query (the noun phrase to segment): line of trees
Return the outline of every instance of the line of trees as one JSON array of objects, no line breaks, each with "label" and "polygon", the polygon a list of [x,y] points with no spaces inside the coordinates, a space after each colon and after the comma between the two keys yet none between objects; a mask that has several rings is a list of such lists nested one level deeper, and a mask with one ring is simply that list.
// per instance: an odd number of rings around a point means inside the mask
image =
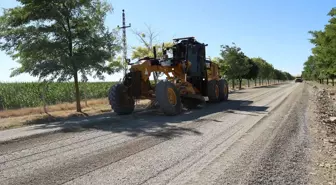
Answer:
[{"label": "line of trees", "polygon": [[287,72],[282,71],[274,68],[272,64],[268,63],[267,61],[260,57],[255,57],[251,58],[245,55],[241,48],[232,43],[232,45],[221,45],[220,57],[216,57],[212,59],[213,62],[218,63],[221,69],[221,73],[228,79],[232,80],[232,85],[234,89],[235,84],[234,82],[237,78],[239,82],[239,88],[241,88],[243,79],[252,80],[254,80],[256,86],[257,81],[259,80],[259,84],[263,84],[263,81],[266,80],[267,84],[270,84],[270,80],[277,80],[279,81],[292,80],[295,78]]},{"label": "line of trees", "polygon": [[324,83],[325,78],[328,84],[331,78],[333,86],[334,84],[334,80],[336,77],[336,8],[332,8],[327,15],[331,17],[328,22],[325,26],[323,30],[313,31],[308,31],[312,36],[310,42],[315,45],[312,49],[312,55],[309,56],[304,64],[304,68],[302,74],[303,78],[307,80],[315,80],[321,82],[319,83]]}]

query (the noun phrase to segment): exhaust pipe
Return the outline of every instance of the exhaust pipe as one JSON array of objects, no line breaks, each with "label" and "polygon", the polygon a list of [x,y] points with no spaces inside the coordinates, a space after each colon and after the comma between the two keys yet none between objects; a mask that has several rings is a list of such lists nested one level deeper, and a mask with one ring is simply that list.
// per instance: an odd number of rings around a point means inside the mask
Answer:
[{"label": "exhaust pipe", "polygon": [[155,60],[157,56],[156,51],[156,47],[154,45],[153,50],[154,58]]}]

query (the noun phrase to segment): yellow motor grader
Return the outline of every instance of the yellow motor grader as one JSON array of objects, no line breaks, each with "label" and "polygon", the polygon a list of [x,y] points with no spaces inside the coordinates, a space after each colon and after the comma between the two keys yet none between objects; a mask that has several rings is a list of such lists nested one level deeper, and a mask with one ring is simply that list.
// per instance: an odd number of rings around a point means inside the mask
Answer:
[{"label": "yellow motor grader", "polygon": [[[145,57],[132,64],[129,71],[124,77],[122,82],[114,85],[110,89],[108,95],[109,102],[114,112],[120,115],[133,113],[136,99],[150,99],[156,102],[162,112],[166,115],[176,115],[181,113],[183,106],[190,109],[206,103],[205,97],[208,97],[209,102],[215,102],[226,101],[228,98],[228,85],[226,80],[221,78],[219,74],[219,66],[211,61],[206,59],[206,44],[198,42],[194,37],[181,38],[173,39],[173,46],[168,48],[163,48],[163,56],[160,60],[156,56],[156,49],[153,48],[154,57]],[[162,73],[166,75],[166,79],[160,81],[156,84],[150,84],[150,75],[158,72]],[[168,57],[167,50],[171,53],[173,57]]]}]

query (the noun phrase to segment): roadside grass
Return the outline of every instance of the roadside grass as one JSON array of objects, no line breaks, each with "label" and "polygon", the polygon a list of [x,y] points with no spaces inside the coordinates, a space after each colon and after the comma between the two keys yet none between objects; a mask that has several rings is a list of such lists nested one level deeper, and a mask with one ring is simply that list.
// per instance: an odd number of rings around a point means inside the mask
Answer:
[{"label": "roadside grass", "polygon": [[[72,118],[81,117],[85,117],[103,114],[104,113],[112,112],[111,106],[108,104],[107,100],[99,99],[97,100],[92,100],[88,101],[88,106],[85,106],[85,102],[81,102],[83,106],[81,113],[75,112],[76,108],[75,103],[69,104],[63,104],[55,105],[48,107],[48,111],[46,114],[43,110],[43,107],[31,108],[24,108],[19,110],[15,110],[5,111],[0,112],[3,117],[0,120],[0,130],[10,129],[11,128],[15,128],[32,125],[43,124],[60,121],[64,121]],[[150,100],[140,100],[136,105],[137,108],[143,108],[147,106],[150,102]]]},{"label": "roadside grass", "polygon": [[[22,108],[18,109],[6,110],[0,111],[0,118],[18,117],[21,116],[36,114],[45,114],[46,112],[45,112],[43,107],[30,107],[28,108]],[[63,103],[54,105],[46,106],[47,114],[48,113],[62,111],[75,110],[76,108],[76,103],[74,102],[72,103]],[[108,101],[106,98],[103,98],[99,99],[88,100],[86,105],[86,103],[82,101],[81,103],[81,107],[84,108],[90,107],[96,105],[100,105],[107,104],[108,106]]]}]

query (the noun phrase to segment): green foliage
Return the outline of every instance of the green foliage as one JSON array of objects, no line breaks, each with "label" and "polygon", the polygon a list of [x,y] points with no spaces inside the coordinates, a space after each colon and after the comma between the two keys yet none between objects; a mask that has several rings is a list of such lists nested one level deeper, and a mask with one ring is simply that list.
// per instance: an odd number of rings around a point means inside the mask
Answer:
[{"label": "green foliage", "polygon": [[284,73],[285,75],[287,80],[293,80],[296,78],[290,74],[291,73],[285,72]]},{"label": "green foliage", "polygon": [[226,78],[228,78],[228,76],[229,64],[226,62],[220,57],[212,57],[214,58],[209,57],[210,61],[211,61],[219,65],[220,69],[220,73]]},{"label": "green foliage", "polygon": [[263,59],[260,57],[256,57],[258,58],[252,58],[252,59],[257,65],[259,69],[258,78],[265,79],[266,79],[268,75],[267,66],[267,62]]},{"label": "green foliage", "polygon": [[259,68],[257,64],[258,63],[256,63],[251,59],[247,57],[246,58],[246,59],[249,64],[250,68],[249,67],[249,72],[245,75],[242,77],[245,79],[256,79],[258,76],[259,72]]},{"label": "green foliage", "polygon": [[[37,1],[33,0],[18,0],[22,5],[14,8],[6,9],[0,19],[0,38],[2,41],[0,44],[0,49],[4,51],[20,64],[20,67],[13,70],[11,76],[27,73],[40,79],[45,79],[63,81],[74,79],[77,98],[77,104],[80,101],[79,96],[79,90],[77,85],[79,72],[84,76],[89,75],[103,79],[103,73],[113,74],[118,69],[112,65],[108,66],[106,61],[110,61],[116,52],[120,50],[120,46],[116,38],[115,33],[110,31],[105,27],[104,22],[107,13],[113,9],[108,3],[97,0],[41,0]],[[77,105],[77,110],[80,111],[80,106]]]},{"label": "green foliage", "polygon": [[308,31],[313,36],[310,40],[314,46],[312,49],[312,55],[308,57],[307,61],[304,64],[304,69],[301,75],[306,79],[315,80],[329,78],[335,78],[336,74],[336,8],[332,8],[328,14],[330,17],[328,24],[326,24],[323,30],[315,31]]},{"label": "green foliage", "polygon": [[291,79],[287,79],[287,77],[285,73],[279,70],[275,69],[274,72],[276,81],[277,80],[289,80]]},{"label": "green foliage", "polygon": [[259,57],[254,58],[250,58],[243,53],[242,50],[233,43],[233,46],[223,45],[221,46],[221,50],[220,57],[213,57],[212,61],[219,64],[221,71],[222,75],[226,76],[226,78],[233,80],[238,79],[240,88],[241,87],[242,79],[267,79],[268,81],[272,79],[281,80],[290,80],[295,79],[289,73],[280,71],[274,68],[273,65],[267,62],[263,58]]},{"label": "green foliage", "polygon": [[209,60],[217,64],[220,64],[221,62],[221,58],[217,57],[212,57],[214,58],[209,57]]},{"label": "green foliage", "polygon": [[309,56],[307,60],[304,64],[304,68],[302,73],[302,77],[308,80],[313,80],[318,79],[320,74],[319,69],[317,65],[317,61],[316,63],[314,56],[310,55],[312,56]]},{"label": "green foliage", "polygon": [[247,60],[245,55],[241,50],[241,48],[237,47],[233,42],[233,46],[226,45],[222,45],[221,48],[221,54],[220,52],[221,59],[217,62],[219,62],[221,68],[221,72],[225,74],[230,79],[242,79],[249,71],[250,66]]},{"label": "green foliage", "polygon": [[252,58],[252,60],[256,63],[259,68],[258,78],[263,79],[276,79],[277,75],[278,75],[276,70],[278,70],[273,67],[273,65],[267,62],[262,58],[260,57],[256,57],[258,58]]},{"label": "green foliage", "polygon": [[[43,106],[43,101],[42,97],[45,96],[45,100],[47,105],[52,105],[60,103],[70,102],[74,102],[76,99],[73,93],[73,84],[68,82],[57,82],[53,83],[0,83],[0,109],[12,109],[28,107],[32,107]],[[90,83],[79,83],[80,91],[80,95],[82,99],[86,96],[87,99],[107,98],[108,89],[116,82],[92,82]],[[84,91],[86,93],[84,96]]]},{"label": "green foliage", "polygon": [[[133,47],[132,57],[130,58],[137,60],[141,59],[139,58],[150,57],[154,57],[153,48],[154,46],[156,49],[157,58],[162,58],[163,56],[163,54],[162,45],[156,44],[152,46],[148,48],[149,47],[143,46],[139,46]],[[174,44],[170,42],[166,42],[165,44],[164,42],[164,48],[166,47],[170,47]]]}]

